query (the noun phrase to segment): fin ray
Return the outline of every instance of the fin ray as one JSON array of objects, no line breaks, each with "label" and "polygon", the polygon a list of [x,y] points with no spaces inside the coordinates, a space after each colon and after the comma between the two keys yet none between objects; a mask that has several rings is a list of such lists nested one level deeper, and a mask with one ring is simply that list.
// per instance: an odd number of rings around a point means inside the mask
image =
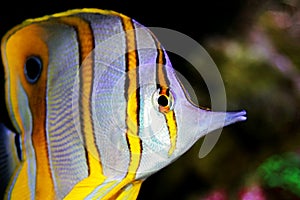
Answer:
[{"label": "fin ray", "polygon": [[15,142],[15,133],[14,133],[7,128],[4,124],[0,123],[0,174],[1,178],[0,187],[0,199],[4,195],[6,188],[15,170],[20,163],[20,161],[18,157],[18,154]]}]

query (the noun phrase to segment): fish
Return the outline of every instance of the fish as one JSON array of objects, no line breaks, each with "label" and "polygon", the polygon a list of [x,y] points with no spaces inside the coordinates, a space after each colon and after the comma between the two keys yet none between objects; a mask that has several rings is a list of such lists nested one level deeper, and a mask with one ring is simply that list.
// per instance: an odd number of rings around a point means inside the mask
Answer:
[{"label": "fish", "polygon": [[4,199],[136,199],[142,184],[148,177],[173,162],[187,151],[200,138],[212,131],[237,122],[246,120],[246,111],[226,112],[217,112],[194,105],[177,76],[166,51],[153,32],[135,20],[118,12],[93,8],[72,9],[63,12],[27,20],[13,28],[4,35],[1,42],[1,53],[5,78],[5,99],[7,112],[14,129],[9,129],[2,123],[0,127],[1,140],[0,147],[5,155],[0,157],[1,169],[0,173],[1,180],[5,180],[1,186]]}]

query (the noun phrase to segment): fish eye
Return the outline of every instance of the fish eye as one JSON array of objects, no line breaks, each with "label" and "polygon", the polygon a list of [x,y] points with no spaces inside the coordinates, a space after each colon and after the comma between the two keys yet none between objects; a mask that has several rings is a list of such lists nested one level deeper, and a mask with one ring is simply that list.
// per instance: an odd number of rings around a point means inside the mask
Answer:
[{"label": "fish eye", "polygon": [[25,63],[24,66],[24,73],[26,78],[29,83],[36,83],[39,78],[41,74],[42,70],[42,62],[40,58],[41,57],[35,56],[31,56],[27,58]]},{"label": "fish eye", "polygon": [[159,112],[166,113],[173,109],[174,99],[172,93],[168,90],[170,89],[164,90],[166,91],[161,91],[161,89],[158,89],[155,93],[153,99],[155,107],[157,107]]},{"label": "fish eye", "polygon": [[160,106],[164,107],[168,106],[169,102],[168,97],[164,95],[160,95],[162,96],[159,96],[157,101]]}]

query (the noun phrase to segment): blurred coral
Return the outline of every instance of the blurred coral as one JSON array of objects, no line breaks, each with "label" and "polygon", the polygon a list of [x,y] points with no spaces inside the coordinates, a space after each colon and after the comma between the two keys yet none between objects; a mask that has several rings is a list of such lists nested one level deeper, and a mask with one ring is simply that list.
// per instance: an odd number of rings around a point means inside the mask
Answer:
[{"label": "blurred coral", "polygon": [[241,200],[266,200],[266,198],[264,192],[262,188],[256,185],[255,186],[247,187],[249,188],[244,188],[244,189],[240,191],[238,199]]},{"label": "blurred coral", "polygon": [[228,200],[228,196],[224,190],[222,189],[218,189],[220,190],[215,190],[210,193],[202,198],[200,199],[205,200]]}]

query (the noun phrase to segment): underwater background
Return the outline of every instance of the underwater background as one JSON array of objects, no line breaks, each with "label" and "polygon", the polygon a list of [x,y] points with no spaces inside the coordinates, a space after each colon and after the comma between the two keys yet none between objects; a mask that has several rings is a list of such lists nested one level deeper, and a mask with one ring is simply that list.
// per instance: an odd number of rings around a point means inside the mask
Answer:
[{"label": "underwater background", "polygon": [[[14,26],[29,18],[34,18],[75,8],[91,7],[114,10],[129,16],[146,26],[170,28],[185,34],[198,41],[210,55],[218,67],[224,82],[227,96],[227,109],[231,111],[246,109],[248,120],[223,128],[221,136],[213,149],[206,157],[199,159],[198,154],[203,139],[199,141],[185,154],[171,165],[151,176],[143,183],[138,199],[144,200],[153,199],[180,199],[191,200],[195,199],[216,200],[240,199],[245,200],[281,200],[300,199],[300,63],[300,1],[294,0],[278,0],[260,1],[256,0],[200,1],[131,1],[103,0],[77,1],[41,1],[3,2],[0,8],[0,31],[1,37]],[[191,66],[178,56],[170,54],[170,58],[174,68],[183,74],[190,82],[196,92],[198,101],[201,106],[210,107],[209,95],[204,81],[192,72]],[[9,123],[4,104],[4,84],[3,69],[1,65],[0,76],[0,121]]]}]

